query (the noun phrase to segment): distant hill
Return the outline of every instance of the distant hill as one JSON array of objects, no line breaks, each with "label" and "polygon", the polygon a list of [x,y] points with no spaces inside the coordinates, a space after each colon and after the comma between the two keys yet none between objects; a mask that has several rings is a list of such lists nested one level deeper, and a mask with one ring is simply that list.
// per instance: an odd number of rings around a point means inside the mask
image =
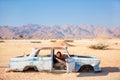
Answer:
[{"label": "distant hill", "polygon": [[50,26],[41,25],[33,24],[27,24],[29,25],[18,26],[20,27],[6,26],[0,26],[0,37],[3,38],[14,39],[12,38],[16,39],[14,38],[20,38],[20,35],[22,35],[22,37],[27,39],[34,38],[49,39],[56,38],[54,39],[61,38],[59,39],[68,38],[77,38],[75,39],[84,38],[113,38],[115,37],[120,38],[120,27],[104,27],[89,25],[80,25],[82,26],[74,25],[66,25],[68,24],[60,26],[56,25]]}]

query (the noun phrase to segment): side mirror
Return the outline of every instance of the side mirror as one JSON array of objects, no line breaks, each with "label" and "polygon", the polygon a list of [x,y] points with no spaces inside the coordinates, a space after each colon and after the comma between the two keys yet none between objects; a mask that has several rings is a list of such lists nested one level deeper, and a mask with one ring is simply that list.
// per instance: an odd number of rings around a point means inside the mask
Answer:
[{"label": "side mirror", "polygon": [[65,49],[68,49],[68,47],[65,47]]}]

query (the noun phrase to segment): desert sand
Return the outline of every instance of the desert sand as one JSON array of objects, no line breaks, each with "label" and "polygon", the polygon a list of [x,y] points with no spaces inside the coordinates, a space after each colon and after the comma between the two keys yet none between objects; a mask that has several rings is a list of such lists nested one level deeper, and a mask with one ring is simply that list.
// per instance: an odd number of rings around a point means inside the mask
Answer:
[{"label": "desert sand", "polygon": [[[120,39],[82,39],[80,40],[73,40],[73,42],[69,42],[65,43],[64,40],[56,40],[56,42],[52,42],[51,40],[4,40],[4,42],[0,42],[0,80],[94,80],[120,80]],[[102,68],[102,72],[96,73],[92,72],[86,73],[88,72],[80,73],[82,72],[77,73],[73,72],[74,73],[58,73],[52,72],[54,73],[46,72],[39,72],[31,70],[29,70],[25,72],[6,72],[5,69],[7,68],[9,61],[10,58],[13,57],[20,55],[31,53],[31,48],[37,47],[41,47],[39,46],[68,46],[68,51],[72,54],[83,55],[87,56],[85,55],[91,56],[95,56],[101,60],[100,67]],[[98,44],[96,43],[100,43],[108,45],[108,48],[105,50],[97,50],[91,49],[87,46],[89,46],[93,44]],[[32,42],[38,42],[36,43],[30,43]]]}]

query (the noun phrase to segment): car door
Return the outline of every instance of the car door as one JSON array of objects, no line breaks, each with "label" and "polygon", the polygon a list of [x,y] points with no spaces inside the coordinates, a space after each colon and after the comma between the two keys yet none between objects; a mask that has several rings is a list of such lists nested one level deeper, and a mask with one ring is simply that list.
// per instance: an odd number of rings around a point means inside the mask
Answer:
[{"label": "car door", "polygon": [[46,70],[51,71],[52,69],[52,60],[51,49],[44,49],[40,50],[37,57],[38,57],[37,67],[39,71],[44,70]]},{"label": "car door", "polygon": [[74,71],[75,71],[75,60],[72,58],[70,57],[66,59],[66,69],[67,67],[66,72],[68,73]]}]

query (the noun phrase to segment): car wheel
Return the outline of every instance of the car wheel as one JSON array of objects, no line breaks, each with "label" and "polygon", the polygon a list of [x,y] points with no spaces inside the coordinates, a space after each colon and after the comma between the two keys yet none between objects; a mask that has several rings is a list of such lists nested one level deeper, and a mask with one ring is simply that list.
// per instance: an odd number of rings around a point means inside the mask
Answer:
[{"label": "car wheel", "polygon": [[79,70],[78,72],[93,72],[94,70],[92,66],[90,65],[83,65]]}]

